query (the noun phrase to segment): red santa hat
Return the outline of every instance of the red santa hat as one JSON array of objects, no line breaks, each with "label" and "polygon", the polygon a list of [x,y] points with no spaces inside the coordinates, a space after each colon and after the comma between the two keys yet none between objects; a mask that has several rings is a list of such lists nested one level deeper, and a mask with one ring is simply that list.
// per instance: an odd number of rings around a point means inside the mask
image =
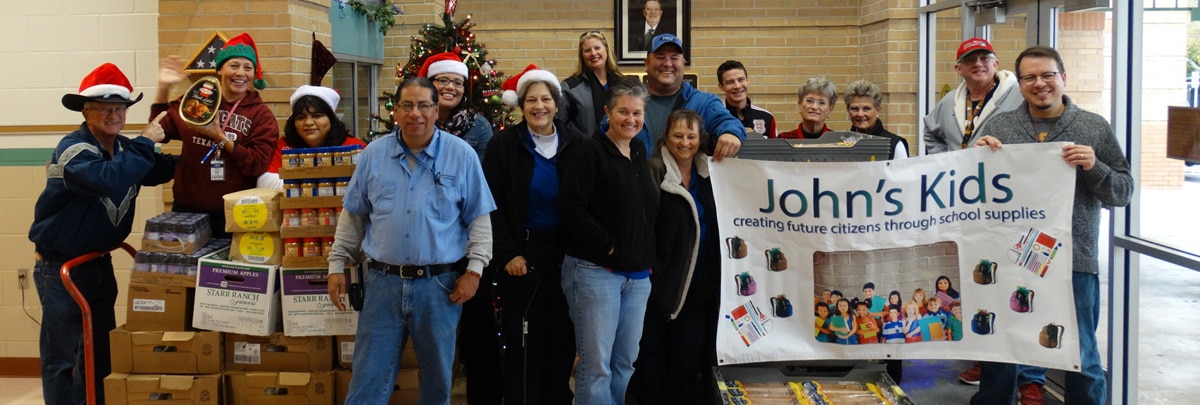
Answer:
[{"label": "red santa hat", "polygon": [[520,97],[524,94],[530,84],[534,82],[544,82],[548,84],[553,92],[557,94],[561,94],[561,86],[558,80],[554,74],[546,70],[540,69],[535,64],[530,64],[520,73],[507,79],[501,86],[503,93],[502,98],[506,105],[514,107],[518,106]]},{"label": "red santa hat", "polygon": [[133,89],[126,75],[115,65],[111,63],[104,63],[85,76],[80,85],[78,94],[67,94],[63,96],[61,102],[67,108],[73,111],[82,111],[84,104],[90,101],[113,103],[123,103],[130,106],[141,100],[144,94],[140,93],[136,99],[131,98]]},{"label": "red santa hat", "polygon": [[462,76],[464,79],[469,78],[468,73],[468,68],[457,54],[449,52],[444,52],[428,57],[425,61],[419,71],[418,76],[431,79],[434,76],[445,73],[453,73]]},{"label": "red santa hat", "polygon": [[256,45],[252,37],[248,34],[244,32],[228,40],[224,46],[217,54],[215,60],[217,70],[228,60],[235,57],[240,57],[248,59],[254,64],[255,70],[255,75],[254,88],[261,90],[266,88],[267,84],[263,78],[263,70],[259,58],[258,58]]}]

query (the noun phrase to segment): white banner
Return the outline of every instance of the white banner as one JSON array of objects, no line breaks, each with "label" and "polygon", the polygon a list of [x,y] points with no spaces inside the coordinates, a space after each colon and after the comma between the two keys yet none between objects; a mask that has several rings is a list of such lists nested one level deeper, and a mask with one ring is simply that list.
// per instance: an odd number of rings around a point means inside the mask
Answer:
[{"label": "white banner", "polygon": [[1071,225],[1075,170],[1060,158],[1061,143],[1006,145],[996,153],[986,148],[885,162],[845,163],[774,162],[732,159],[711,166],[723,252],[720,325],[717,340],[719,364],[820,359],[913,359],[930,358],[991,360],[1078,371],[1080,359],[1071,280]]}]

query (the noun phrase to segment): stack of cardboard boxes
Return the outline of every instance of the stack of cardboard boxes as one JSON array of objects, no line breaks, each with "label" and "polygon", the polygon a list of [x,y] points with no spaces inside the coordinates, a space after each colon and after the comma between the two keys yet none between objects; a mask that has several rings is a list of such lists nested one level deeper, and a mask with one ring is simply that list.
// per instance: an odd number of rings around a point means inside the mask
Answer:
[{"label": "stack of cardboard boxes", "polygon": [[[111,332],[113,373],[105,381],[107,404],[141,403],[148,400],[201,405],[274,403],[327,405],[343,403],[349,383],[357,311],[337,311],[327,296],[327,255],[334,233],[344,185],[353,172],[353,164],[321,164],[311,160],[296,168],[285,164],[279,175],[289,183],[288,192],[297,191],[296,184],[303,181],[307,193],[287,196],[277,191],[254,189],[226,195],[226,230],[234,234],[234,239],[204,243],[208,235],[160,235],[152,232],[148,223],[146,234],[157,239],[144,241],[131,278],[128,324]],[[415,404],[417,397],[416,356],[409,347],[393,396],[393,404]],[[162,223],[176,224],[178,229],[207,229],[207,217],[169,212],[151,221],[157,231]],[[341,354],[344,368],[335,369],[335,357]],[[348,350],[339,353],[335,334]],[[334,190],[317,190],[316,185],[334,185]],[[185,256],[162,259],[166,253]]]},{"label": "stack of cardboard boxes", "polygon": [[166,213],[147,221],[142,248],[136,257],[130,285],[126,324],[110,332],[112,374],[105,379],[105,399],[108,404],[136,403],[147,400],[173,400],[179,403],[214,405],[221,403],[221,374],[224,361],[221,332],[191,330],[190,322],[195,291],[197,257],[228,244],[228,241],[210,241],[207,216],[202,214]]}]

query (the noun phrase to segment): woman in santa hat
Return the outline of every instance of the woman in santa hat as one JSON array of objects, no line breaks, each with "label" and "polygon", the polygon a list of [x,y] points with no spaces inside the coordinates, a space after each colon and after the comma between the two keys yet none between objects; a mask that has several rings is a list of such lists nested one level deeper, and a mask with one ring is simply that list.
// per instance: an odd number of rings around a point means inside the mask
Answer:
[{"label": "woman in santa hat", "polygon": [[[572,400],[570,380],[575,357],[573,326],[568,314],[566,298],[561,288],[561,266],[565,252],[565,238],[557,207],[559,180],[565,172],[566,162],[585,139],[556,118],[563,96],[556,75],[530,64],[523,72],[508,79],[502,86],[504,103],[511,107],[521,107],[523,122],[504,129],[489,144],[482,168],[498,208],[491,213],[494,247],[493,260],[484,277],[497,279],[503,306],[501,339],[506,347],[501,366],[489,367],[487,350],[496,351],[486,343],[462,345],[464,358],[473,355],[468,368],[468,401],[472,403],[569,404]],[[492,299],[486,294],[477,294],[469,306],[464,306],[463,337],[467,340],[468,330],[492,328]],[[502,370],[500,379],[488,371],[496,368]],[[468,318],[467,311],[483,315]]]},{"label": "woman in santa hat", "polygon": [[279,131],[275,117],[256,90],[266,88],[254,40],[245,32],[230,39],[221,50],[216,53],[215,66],[220,85],[221,101],[218,111],[211,123],[203,127],[185,123],[179,112],[180,98],[168,103],[170,88],[187,78],[181,59],[174,56],[164,59],[160,65],[159,83],[154,103],[151,107],[151,117],[168,110],[168,115],[161,123],[168,139],[181,140],[182,148],[175,174],[173,211],[207,213],[210,217],[213,236],[229,235],[225,232],[223,195],[254,187],[259,176],[265,172],[274,153]]},{"label": "woman in santa hat", "polygon": [[418,72],[418,76],[426,78],[433,82],[437,92],[439,107],[439,115],[435,125],[439,128],[462,138],[472,146],[482,160],[489,141],[493,135],[491,125],[484,117],[476,112],[466,94],[472,84],[468,68],[457,54],[448,51],[428,57]]},{"label": "woman in santa hat", "polygon": [[340,101],[340,96],[335,89],[321,86],[302,85],[289,97],[292,113],[285,124],[284,136],[279,139],[266,173],[259,177],[256,187],[282,190],[284,184],[278,175],[282,162],[282,152],[289,149],[312,148],[338,146],[352,146],[365,147],[365,143],[350,134],[344,122],[337,117],[336,110]]}]

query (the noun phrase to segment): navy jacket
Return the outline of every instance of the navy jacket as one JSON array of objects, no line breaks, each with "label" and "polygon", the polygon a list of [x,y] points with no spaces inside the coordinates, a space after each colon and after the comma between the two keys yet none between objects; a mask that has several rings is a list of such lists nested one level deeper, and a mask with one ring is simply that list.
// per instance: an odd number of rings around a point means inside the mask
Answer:
[{"label": "navy jacket", "polygon": [[121,136],[115,138],[115,157],[104,150],[84,123],[79,129],[63,138],[57,146],[47,169],[46,187],[37,200],[34,210],[34,220],[29,232],[29,239],[34,243],[37,252],[49,261],[65,261],[90,252],[113,250],[130,234],[135,213],[135,202],[141,186],[152,186],[168,182],[173,178],[177,157],[155,152],[155,144],[147,138],[139,137],[132,139]]}]

